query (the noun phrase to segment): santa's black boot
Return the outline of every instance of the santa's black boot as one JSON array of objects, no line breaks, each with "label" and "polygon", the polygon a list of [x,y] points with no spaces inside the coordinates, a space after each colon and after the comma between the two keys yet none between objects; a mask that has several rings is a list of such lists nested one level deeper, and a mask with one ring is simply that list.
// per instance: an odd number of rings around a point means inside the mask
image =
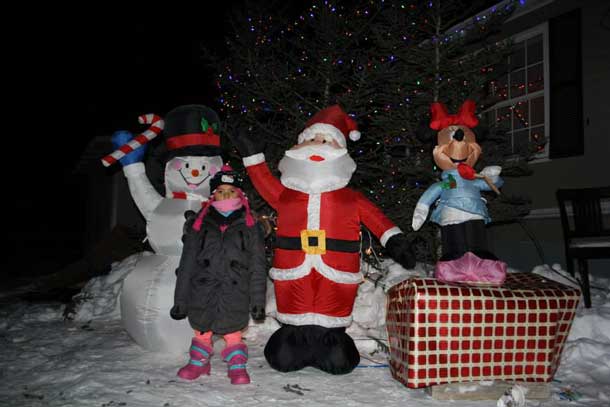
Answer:
[{"label": "santa's black boot", "polygon": [[283,372],[297,371],[309,365],[311,358],[311,350],[307,344],[303,336],[302,327],[286,324],[272,334],[267,343],[264,350],[265,357],[270,366],[274,369]]},{"label": "santa's black boot", "polygon": [[[360,362],[360,356],[352,338],[345,332],[345,328],[326,328],[318,326],[312,326],[314,331],[310,338],[312,348],[314,351],[313,355],[312,366],[331,374],[338,375],[350,373]],[[314,338],[316,338],[316,342],[314,344]]]}]

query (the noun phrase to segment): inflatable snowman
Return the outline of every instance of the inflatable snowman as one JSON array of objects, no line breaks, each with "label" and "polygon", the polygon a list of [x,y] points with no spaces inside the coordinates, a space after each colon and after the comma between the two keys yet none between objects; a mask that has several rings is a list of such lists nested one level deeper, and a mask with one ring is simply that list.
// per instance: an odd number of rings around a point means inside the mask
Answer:
[{"label": "inflatable snowman", "polygon": [[[212,175],[222,167],[218,116],[213,110],[201,105],[186,105],[175,108],[166,115],[164,134],[167,151],[167,161],[165,167],[165,198],[157,192],[147,177],[143,162],[144,148],[140,148],[128,154],[120,160],[133,199],[146,221],[148,240],[155,253],[141,258],[131,273],[125,278],[120,299],[122,324],[134,340],[145,349],[164,352],[181,353],[188,347],[193,333],[192,329],[186,320],[176,321],[170,318],[169,311],[172,306],[176,276],[175,271],[178,266],[182,248],[181,240],[186,211],[198,211],[210,195],[209,184]],[[114,133],[113,144],[120,145],[132,138],[131,134],[123,131]]]}]

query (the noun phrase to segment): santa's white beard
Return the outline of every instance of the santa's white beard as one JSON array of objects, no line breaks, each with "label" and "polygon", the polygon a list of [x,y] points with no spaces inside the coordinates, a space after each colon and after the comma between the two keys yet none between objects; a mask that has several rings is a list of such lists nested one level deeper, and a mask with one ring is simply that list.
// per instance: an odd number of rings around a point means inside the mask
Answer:
[{"label": "santa's white beard", "polygon": [[[329,146],[315,146],[315,149],[313,145],[300,149],[288,150],[285,155],[280,161],[278,167],[281,173],[280,181],[286,187],[306,193],[321,193],[336,190],[345,187],[349,182],[353,173],[356,168],[356,164],[352,158],[347,153],[346,149],[334,149],[332,155],[339,157],[328,159],[328,148],[333,148]],[[306,158],[302,159],[294,158],[295,152],[301,157],[315,155],[325,157],[325,161],[313,161]]]}]

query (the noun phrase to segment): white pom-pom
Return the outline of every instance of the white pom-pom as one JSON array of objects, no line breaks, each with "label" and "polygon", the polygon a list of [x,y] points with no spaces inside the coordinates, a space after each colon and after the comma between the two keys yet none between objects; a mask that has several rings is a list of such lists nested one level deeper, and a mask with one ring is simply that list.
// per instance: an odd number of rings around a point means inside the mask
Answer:
[{"label": "white pom-pom", "polygon": [[350,140],[354,141],[358,141],[360,139],[361,135],[361,133],[360,132],[356,130],[353,130],[349,132],[349,136]]}]

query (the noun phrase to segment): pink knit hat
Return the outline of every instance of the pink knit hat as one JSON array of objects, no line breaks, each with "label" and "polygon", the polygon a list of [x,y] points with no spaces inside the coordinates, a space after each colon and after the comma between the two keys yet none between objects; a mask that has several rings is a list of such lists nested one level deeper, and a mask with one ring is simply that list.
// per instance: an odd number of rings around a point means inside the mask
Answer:
[{"label": "pink knit hat", "polygon": [[[248,227],[252,227],[255,222],[252,216],[248,200],[243,191],[239,186],[237,174],[229,165],[225,164],[213,177],[215,184],[214,190],[220,185],[226,184],[231,185],[235,188],[242,205],[246,210],[246,223]],[[193,230],[200,231],[203,219],[207,214],[211,205],[216,200],[213,193],[199,213],[193,225]]]}]

